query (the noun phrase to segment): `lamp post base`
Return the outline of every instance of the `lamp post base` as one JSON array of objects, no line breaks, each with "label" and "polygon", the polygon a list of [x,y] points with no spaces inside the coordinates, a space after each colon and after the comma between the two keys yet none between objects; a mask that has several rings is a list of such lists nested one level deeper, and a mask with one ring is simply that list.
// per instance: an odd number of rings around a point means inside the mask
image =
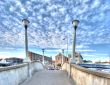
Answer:
[{"label": "lamp post base", "polygon": [[71,78],[71,64],[76,64],[76,60],[72,58],[70,58],[69,64],[69,68],[68,77]]},{"label": "lamp post base", "polygon": [[32,75],[31,72],[32,74],[31,69],[31,60],[29,58],[25,58],[23,62],[26,63],[27,63],[27,72],[28,70],[27,75],[29,77],[33,76]]}]

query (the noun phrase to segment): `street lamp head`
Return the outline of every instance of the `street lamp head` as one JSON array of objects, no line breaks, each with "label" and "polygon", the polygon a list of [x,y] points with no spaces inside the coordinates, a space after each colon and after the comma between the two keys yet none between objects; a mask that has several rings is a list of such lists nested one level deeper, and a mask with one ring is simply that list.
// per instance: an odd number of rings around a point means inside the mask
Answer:
[{"label": "street lamp head", "polygon": [[72,23],[75,29],[76,30],[79,23],[79,20],[73,20]]},{"label": "street lamp head", "polygon": [[22,22],[25,28],[27,28],[28,24],[30,23],[29,20],[25,19],[23,19]]},{"label": "street lamp head", "polygon": [[42,51],[43,53],[45,49],[42,49]]}]

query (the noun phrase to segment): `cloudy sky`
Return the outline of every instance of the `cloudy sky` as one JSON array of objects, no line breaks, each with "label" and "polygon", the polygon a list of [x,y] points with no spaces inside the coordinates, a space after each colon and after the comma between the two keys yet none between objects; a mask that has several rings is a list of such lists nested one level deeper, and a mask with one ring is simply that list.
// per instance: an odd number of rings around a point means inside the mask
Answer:
[{"label": "cloudy sky", "polygon": [[84,59],[95,60],[108,60],[110,55],[110,25],[109,27],[110,21],[110,0],[0,0],[0,57],[9,57],[13,56],[20,57],[25,57],[24,48],[24,28],[22,24],[22,19],[27,18],[30,22],[28,29],[28,33],[29,51],[37,52],[38,53],[42,54],[42,48],[45,48],[45,55],[52,56],[56,55],[57,53],[61,52],[61,49],[65,49],[65,54],[66,56],[67,43],[67,39],[68,37],[68,41],[69,53],[71,53],[72,45],[72,39],[73,31],[72,20],[77,19],[80,21],[79,25],[77,29],[76,51],[81,53],[84,58]]}]

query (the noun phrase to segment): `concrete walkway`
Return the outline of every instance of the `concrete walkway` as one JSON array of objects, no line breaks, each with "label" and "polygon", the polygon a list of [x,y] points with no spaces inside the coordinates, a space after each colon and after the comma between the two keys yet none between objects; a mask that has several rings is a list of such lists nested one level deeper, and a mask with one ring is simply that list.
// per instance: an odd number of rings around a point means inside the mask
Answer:
[{"label": "concrete walkway", "polygon": [[61,70],[47,70],[39,72],[38,72],[35,74],[34,74],[32,78],[22,84],[23,85],[75,85],[73,84],[72,84],[70,80],[69,80],[67,75],[66,72],[65,72]]}]

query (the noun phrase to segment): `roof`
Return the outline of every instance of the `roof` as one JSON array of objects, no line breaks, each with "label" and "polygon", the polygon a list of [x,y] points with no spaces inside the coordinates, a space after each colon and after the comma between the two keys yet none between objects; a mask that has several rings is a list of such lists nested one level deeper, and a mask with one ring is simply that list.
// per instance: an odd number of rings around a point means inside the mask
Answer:
[{"label": "roof", "polygon": [[62,57],[62,54],[63,56],[64,57],[68,58],[68,57],[64,55],[61,53],[60,53],[56,55],[55,58],[58,57]]}]

